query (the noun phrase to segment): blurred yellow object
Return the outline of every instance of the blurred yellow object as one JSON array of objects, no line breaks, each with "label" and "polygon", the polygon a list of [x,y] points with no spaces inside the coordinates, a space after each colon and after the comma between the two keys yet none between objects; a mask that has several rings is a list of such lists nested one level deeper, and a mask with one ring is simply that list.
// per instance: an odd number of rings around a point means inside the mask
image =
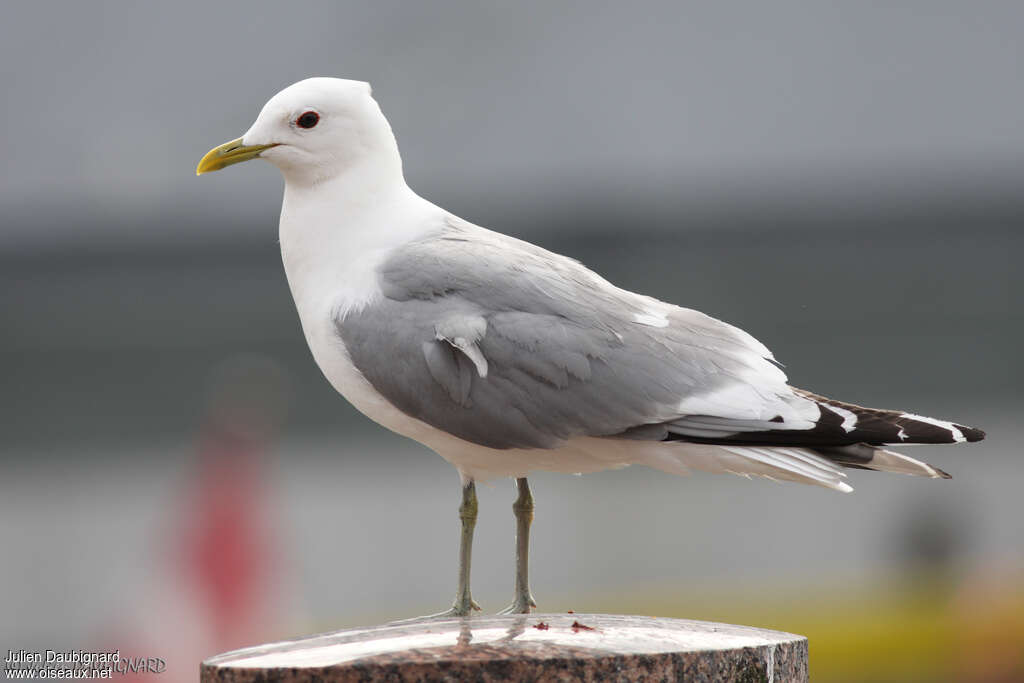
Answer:
[{"label": "blurred yellow object", "polygon": [[624,597],[622,601],[588,606],[603,611],[628,610],[635,613],[736,623],[798,633],[809,637],[811,679],[817,682],[840,681],[975,681],[996,682],[1024,681],[1024,580],[1021,576],[979,581],[985,590],[975,590],[973,581],[952,581],[933,576],[918,576],[911,580],[852,587],[822,585],[778,590],[769,595],[741,591],[703,592],[700,599],[665,602],[664,595],[693,595],[692,589],[661,590],[657,599],[644,600],[644,594]]}]

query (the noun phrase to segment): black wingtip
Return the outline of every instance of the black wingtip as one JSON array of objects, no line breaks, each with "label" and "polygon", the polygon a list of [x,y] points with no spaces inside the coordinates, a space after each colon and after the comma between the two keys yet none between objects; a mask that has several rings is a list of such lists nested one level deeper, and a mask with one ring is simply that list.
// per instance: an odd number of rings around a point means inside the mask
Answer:
[{"label": "black wingtip", "polygon": [[962,425],[955,425],[960,430],[967,442],[977,442],[982,440],[986,437],[986,433],[982,430]]},{"label": "black wingtip", "polygon": [[938,468],[931,466],[938,474],[940,478],[945,479],[953,479],[952,475]]}]

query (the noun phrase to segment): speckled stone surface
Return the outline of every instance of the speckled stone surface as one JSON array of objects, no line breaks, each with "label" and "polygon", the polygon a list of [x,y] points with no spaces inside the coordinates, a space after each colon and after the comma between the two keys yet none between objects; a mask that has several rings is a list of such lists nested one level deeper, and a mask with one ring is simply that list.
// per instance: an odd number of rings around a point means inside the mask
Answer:
[{"label": "speckled stone surface", "polygon": [[296,682],[435,681],[734,681],[745,683],[808,681],[806,638],[791,634],[726,624],[647,617],[587,614],[538,614],[530,615],[487,616],[402,623],[346,630],[244,649],[216,656],[201,664],[202,683]]}]

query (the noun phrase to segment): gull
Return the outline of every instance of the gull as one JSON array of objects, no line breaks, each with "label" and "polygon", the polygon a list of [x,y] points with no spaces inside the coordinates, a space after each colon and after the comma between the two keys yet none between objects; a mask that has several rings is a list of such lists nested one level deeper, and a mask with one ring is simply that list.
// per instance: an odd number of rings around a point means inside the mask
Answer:
[{"label": "gull", "polygon": [[814,484],[849,493],[844,467],[948,478],[939,468],[884,448],[889,445],[973,442],[985,437],[979,429],[905,412],[861,407],[792,387],[770,351],[749,333],[699,312],[618,288],[577,261],[514,238],[473,225],[417,195],[406,185],[396,139],[367,82],[313,77],[291,85],[271,98],[243,136],[213,149],[198,164],[197,175],[256,158],[268,160],[283,173],[285,184],[279,227],[282,259],[309,349],[329,383],[361,412],[390,430],[426,445],[458,469],[462,486],[457,591],[452,608],[438,616],[464,616],[479,608],[469,591],[472,543],[478,508],[474,482],[513,477],[519,495],[512,506],[516,523],[514,598],[506,613],[529,613],[536,605],[528,583],[529,532],[535,510],[527,475],[536,471],[587,473],[638,464],[681,476],[694,470]]}]

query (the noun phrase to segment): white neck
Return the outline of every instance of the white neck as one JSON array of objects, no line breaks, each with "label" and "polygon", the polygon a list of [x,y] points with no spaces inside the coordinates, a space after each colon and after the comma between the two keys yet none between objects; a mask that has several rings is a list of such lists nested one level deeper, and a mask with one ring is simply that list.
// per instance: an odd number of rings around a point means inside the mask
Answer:
[{"label": "white neck", "polygon": [[308,316],[328,315],[342,317],[349,311],[364,306],[380,293],[375,270],[392,250],[436,228],[443,216],[442,210],[416,195],[406,184],[399,164],[377,162],[376,167],[362,163],[329,180],[311,184],[287,178],[280,222],[280,245],[288,281],[305,327]]}]

